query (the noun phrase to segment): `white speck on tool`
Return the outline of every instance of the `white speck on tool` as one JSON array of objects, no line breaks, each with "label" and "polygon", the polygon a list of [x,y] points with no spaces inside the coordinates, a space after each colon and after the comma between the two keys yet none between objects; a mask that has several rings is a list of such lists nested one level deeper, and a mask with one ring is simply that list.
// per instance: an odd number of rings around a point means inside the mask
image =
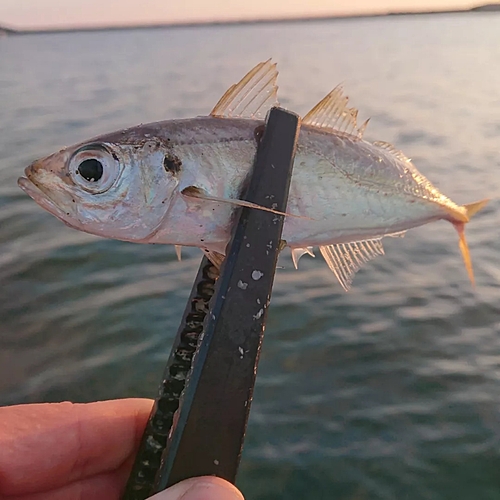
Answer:
[{"label": "white speck on tool", "polygon": [[246,290],[248,286],[248,283],[244,282],[241,280],[239,280],[237,284],[238,287],[243,290]]},{"label": "white speck on tool", "polygon": [[257,314],[253,315],[253,318],[256,320],[260,319],[260,318],[263,314],[264,313],[264,309],[262,307],[258,312]]},{"label": "white speck on tool", "polygon": [[254,270],[251,275],[253,280],[257,281],[264,275],[261,271],[257,270]]}]

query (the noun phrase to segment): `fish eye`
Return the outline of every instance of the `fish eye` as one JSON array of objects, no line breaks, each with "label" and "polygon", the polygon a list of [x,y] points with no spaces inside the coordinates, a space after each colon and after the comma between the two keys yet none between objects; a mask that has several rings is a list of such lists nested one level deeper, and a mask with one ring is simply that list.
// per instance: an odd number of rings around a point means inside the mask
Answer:
[{"label": "fish eye", "polygon": [[111,149],[110,145],[100,144],[91,144],[83,147],[75,152],[69,162],[69,173],[74,183],[88,192],[93,194],[97,194],[105,192],[114,184],[118,177],[120,172],[120,163],[117,155]]},{"label": "fish eye", "polygon": [[82,161],[78,167],[76,173],[80,175],[89,182],[95,182],[99,181],[102,177],[103,173],[103,165],[98,159],[93,158],[91,159],[87,159]]}]

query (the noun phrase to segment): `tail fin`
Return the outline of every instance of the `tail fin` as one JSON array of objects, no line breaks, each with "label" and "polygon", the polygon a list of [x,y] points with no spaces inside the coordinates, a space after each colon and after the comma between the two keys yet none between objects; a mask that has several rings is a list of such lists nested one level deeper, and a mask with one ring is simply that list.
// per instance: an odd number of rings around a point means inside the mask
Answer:
[{"label": "tail fin", "polygon": [[[465,232],[464,230],[466,222],[453,222],[454,226],[459,236],[459,246],[465,265],[469,278],[473,286],[475,283],[473,270],[469,250],[465,236]],[[490,199],[487,199],[464,205],[463,208],[465,209],[468,221],[469,219],[486,206]]]},{"label": "tail fin", "polygon": [[468,204],[463,205],[463,206],[466,210],[467,215],[469,219],[485,207],[490,200],[489,199],[485,199],[480,201]]}]

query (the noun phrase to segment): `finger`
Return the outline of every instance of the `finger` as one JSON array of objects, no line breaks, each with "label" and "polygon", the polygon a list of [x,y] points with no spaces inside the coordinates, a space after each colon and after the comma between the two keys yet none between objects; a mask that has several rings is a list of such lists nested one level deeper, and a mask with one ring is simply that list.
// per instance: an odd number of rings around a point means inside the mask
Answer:
[{"label": "finger", "polygon": [[189,479],[181,482],[151,497],[150,500],[245,500],[240,491],[232,484],[220,478],[211,476],[206,476]]},{"label": "finger", "polygon": [[101,500],[120,500],[124,492],[127,479],[129,477],[133,462],[135,457],[131,456],[117,470],[81,479],[54,489],[46,490],[42,492],[30,493],[23,495],[6,496],[0,495],[0,500],[80,500],[84,499]]},{"label": "finger", "polygon": [[120,486],[120,482],[115,473],[107,473],[80,480],[67,485],[37,493],[29,493],[21,495],[10,496],[1,496],[1,500],[80,500],[84,499],[101,500],[119,500],[123,489]]},{"label": "finger", "polygon": [[52,490],[91,476],[115,470],[134,454],[151,409],[152,401],[144,399],[128,399],[85,404],[76,404],[68,403],[25,405],[0,408],[0,495],[19,495],[36,492]]}]

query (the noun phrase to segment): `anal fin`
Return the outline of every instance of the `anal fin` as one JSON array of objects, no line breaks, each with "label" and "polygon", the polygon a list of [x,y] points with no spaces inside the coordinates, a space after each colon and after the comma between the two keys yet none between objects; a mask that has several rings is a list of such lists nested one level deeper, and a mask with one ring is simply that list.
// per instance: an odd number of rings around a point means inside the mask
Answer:
[{"label": "anal fin", "polygon": [[354,274],[365,264],[379,255],[384,255],[384,250],[382,244],[381,239],[371,239],[362,241],[321,246],[319,248],[329,268],[334,274],[345,291],[348,291],[352,283]]},{"label": "anal fin", "polygon": [[207,257],[214,266],[219,270],[220,270],[225,257],[224,255],[217,252],[216,251],[212,251],[208,249],[202,249]]},{"label": "anal fin", "polygon": [[308,246],[310,247],[298,248],[292,248],[291,250],[292,254],[292,258],[295,269],[298,269],[298,263],[300,259],[303,255],[307,254],[313,257],[315,257],[312,246]]},{"label": "anal fin", "polygon": [[175,245],[175,250],[177,257],[178,261],[180,262],[182,259],[182,246],[180,245]]},{"label": "anal fin", "polygon": [[387,236],[385,237],[403,238],[404,237],[407,231],[408,230],[402,230],[404,231],[400,231],[392,233],[388,233],[383,236]]}]

